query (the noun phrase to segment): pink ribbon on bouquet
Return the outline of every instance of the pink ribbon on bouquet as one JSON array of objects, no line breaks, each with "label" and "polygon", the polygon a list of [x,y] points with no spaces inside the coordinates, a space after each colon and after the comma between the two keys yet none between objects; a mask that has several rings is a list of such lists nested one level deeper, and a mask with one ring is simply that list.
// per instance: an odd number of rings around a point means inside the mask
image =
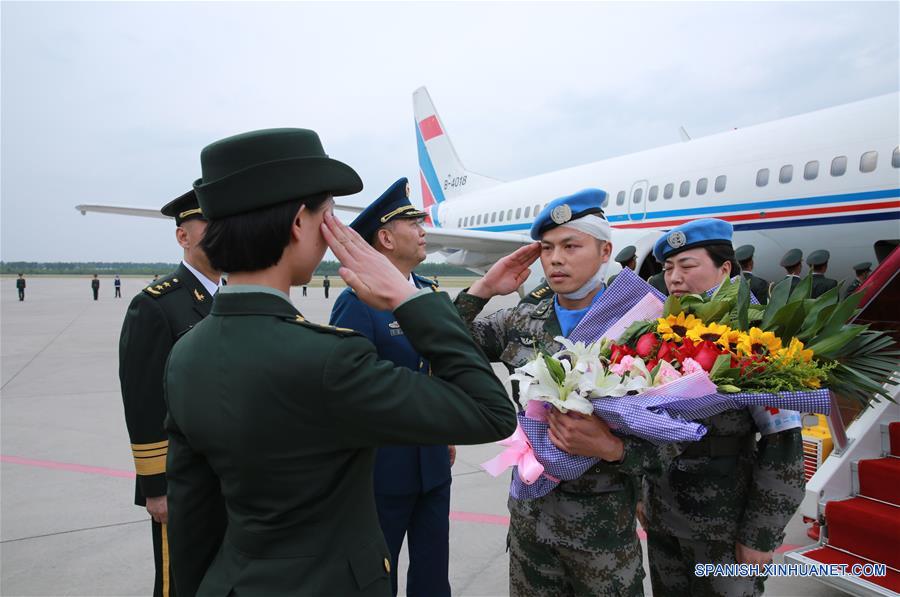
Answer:
[{"label": "pink ribbon on bouquet", "polygon": [[481,465],[482,468],[494,477],[498,476],[511,466],[516,466],[520,478],[525,484],[532,485],[542,474],[556,482],[560,480],[544,473],[544,466],[536,459],[531,445],[524,431],[517,425],[515,432],[508,438],[497,443],[507,448],[502,453]]}]

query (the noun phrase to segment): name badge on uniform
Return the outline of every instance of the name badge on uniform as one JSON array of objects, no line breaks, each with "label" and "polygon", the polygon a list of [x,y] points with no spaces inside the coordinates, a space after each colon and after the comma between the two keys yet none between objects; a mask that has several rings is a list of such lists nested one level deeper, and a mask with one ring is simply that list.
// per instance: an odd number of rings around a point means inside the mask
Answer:
[{"label": "name badge on uniform", "polygon": [[396,336],[405,335],[400,326],[399,322],[395,321],[388,324],[390,336]]}]

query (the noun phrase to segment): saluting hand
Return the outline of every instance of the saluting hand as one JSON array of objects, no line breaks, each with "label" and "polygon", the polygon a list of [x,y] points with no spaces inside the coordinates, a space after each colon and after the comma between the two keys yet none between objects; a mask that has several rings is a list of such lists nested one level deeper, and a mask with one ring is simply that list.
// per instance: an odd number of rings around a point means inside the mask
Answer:
[{"label": "saluting hand", "polygon": [[490,299],[494,296],[510,294],[520,287],[527,279],[530,273],[529,267],[539,258],[541,251],[541,246],[539,242],[535,242],[520,248],[509,255],[497,261],[480,280],[474,283],[468,291],[471,295],[486,299]]},{"label": "saluting hand", "polygon": [[321,226],[322,233],[328,245],[342,265],[338,274],[356,293],[363,302],[377,310],[393,310],[416,291],[390,261],[365,241],[356,231],[342,223],[332,212],[328,211]]}]

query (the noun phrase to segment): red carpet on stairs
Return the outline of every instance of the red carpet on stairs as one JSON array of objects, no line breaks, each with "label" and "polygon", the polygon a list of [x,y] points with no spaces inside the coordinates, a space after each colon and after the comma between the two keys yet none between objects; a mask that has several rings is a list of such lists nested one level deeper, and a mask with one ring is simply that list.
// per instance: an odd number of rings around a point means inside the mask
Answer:
[{"label": "red carpet on stairs", "polygon": [[890,453],[895,456],[900,456],[900,422],[894,422],[889,424],[889,435],[891,448]]},{"label": "red carpet on stairs", "polygon": [[828,544],[848,551],[875,562],[884,563],[894,568],[900,568],[900,549],[898,549],[898,538],[900,538],[900,508],[859,497],[844,500],[827,502],[825,516],[828,527]]},{"label": "red carpet on stairs", "polygon": [[[814,560],[827,564],[848,564],[849,567],[855,564],[864,564],[871,563],[864,560],[839,551],[826,546],[822,548],[805,553],[806,556]],[[900,574],[887,568],[885,577],[869,577],[863,576],[864,579],[895,592],[900,593]]]},{"label": "red carpet on stairs", "polygon": [[858,461],[858,469],[860,488],[859,494],[900,506],[900,458],[884,458]]}]

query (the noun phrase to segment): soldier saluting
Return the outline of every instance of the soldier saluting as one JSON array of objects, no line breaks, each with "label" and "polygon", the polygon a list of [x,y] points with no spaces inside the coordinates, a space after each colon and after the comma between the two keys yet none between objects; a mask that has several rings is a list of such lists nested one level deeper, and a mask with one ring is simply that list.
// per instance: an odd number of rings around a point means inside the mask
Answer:
[{"label": "soldier saluting", "polygon": [[[270,129],[233,136],[208,145],[201,153],[202,178],[193,185],[209,225],[203,244],[213,266],[228,272],[230,282],[218,292],[210,314],[173,347],[166,373],[169,444],[167,468],[172,561],[178,590],[184,594],[309,595],[391,595],[391,561],[378,521],[373,494],[374,449],[381,445],[483,443],[509,437],[517,422],[506,392],[443,292],[414,288],[389,260],[332,215],[333,196],[358,193],[363,185],[354,169],[327,156],[315,131],[303,129]],[[411,344],[431,364],[431,377],[379,359],[373,344],[352,330],[314,324],[303,317],[288,299],[290,287],[308,282],[329,247],[341,262],[340,275],[362,300],[375,309],[391,311]],[[225,502],[225,517],[215,506]]]},{"label": "soldier saluting", "polygon": [[[636,438],[614,436],[603,420],[595,416],[584,417],[564,415],[552,409],[550,417],[550,438],[557,447],[571,454],[594,457],[602,461],[577,480],[563,482],[549,494],[536,500],[509,499],[510,520],[509,537],[510,567],[509,592],[514,596],[582,594],[587,595],[641,595],[644,575],[641,548],[636,533],[635,514],[642,473],[660,466],[663,459],[674,455],[674,444],[659,448]],[[590,189],[551,201],[534,221],[530,236],[537,241],[498,261],[482,278],[457,296],[455,304],[477,342],[491,361],[500,361],[510,368],[522,366],[539,350],[552,353],[563,348],[554,338],[570,334],[604,290],[603,275],[612,250],[610,228],[601,208],[606,193],[598,189]],[[535,304],[525,303],[476,319],[491,297],[514,292],[529,275],[529,266],[539,258],[552,292]]]},{"label": "soldier saluting", "polygon": [[[452,460],[455,456],[455,448],[441,445],[381,447],[377,452],[374,475],[375,500],[380,524],[390,551],[392,561],[396,562],[406,536],[409,555],[409,570],[407,576],[407,595],[450,596],[448,574],[449,552],[449,519]],[[382,254],[418,289],[437,286],[432,280],[419,276],[412,270],[426,258],[425,232],[421,225],[426,214],[413,206],[409,199],[410,188],[407,178],[400,178],[353,220],[350,226]],[[374,309],[363,302],[350,287],[339,296],[332,311],[330,324],[355,330],[368,338],[377,349],[379,357],[425,375],[429,374],[430,364],[411,344],[391,311]],[[391,567],[392,593],[397,594],[397,567]]]},{"label": "soldier saluting", "polygon": [[165,472],[168,441],[164,427],[166,408],[163,393],[163,373],[166,361],[175,342],[194,325],[207,315],[221,274],[211,266],[200,245],[207,224],[192,190],[165,205],[160,212],[175,219],[177,243],[183,248],[182,262],[174,272],[157,280],[134,297],[129,306],[122,327],[119,348],[119,372],[125,416],[136,470],[135,504],[146,507],[152,519],[151,528],[156,569],[154,595],[175,595],[168,562],[167,489]]}]

